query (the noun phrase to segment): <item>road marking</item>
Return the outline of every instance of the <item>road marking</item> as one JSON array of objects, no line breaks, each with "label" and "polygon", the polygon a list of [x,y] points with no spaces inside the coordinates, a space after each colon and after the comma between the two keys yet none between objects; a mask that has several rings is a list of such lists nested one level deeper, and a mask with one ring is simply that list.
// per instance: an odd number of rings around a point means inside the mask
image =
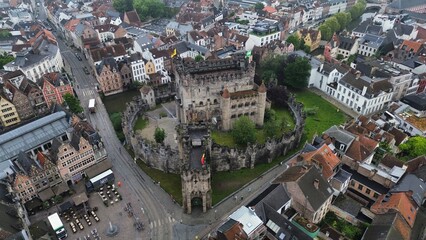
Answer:
[{"label": "road marking", "polygon": [[151,221],[150,226],[150,228],[153,229],[153,223]]},{"label": "road marking", "polygon": [[154,225],[155,228],[156,226],[156,221],[153,221]]}]

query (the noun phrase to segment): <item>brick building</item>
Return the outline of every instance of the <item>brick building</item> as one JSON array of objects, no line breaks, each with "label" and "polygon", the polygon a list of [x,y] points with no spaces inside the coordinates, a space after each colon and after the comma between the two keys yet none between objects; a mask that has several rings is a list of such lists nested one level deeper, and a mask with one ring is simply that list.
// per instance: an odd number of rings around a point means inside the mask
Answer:
[{"label": "brick building", "polygon": [[40,84],[42,88],[42,91],[45,101],[49,107],[53,104],[56,103],[61,105],[64,101],[63,96],[68,93],[74,96],[73,89],[71,83],[67,77],[59,72],[53,72],[43,75]]}]

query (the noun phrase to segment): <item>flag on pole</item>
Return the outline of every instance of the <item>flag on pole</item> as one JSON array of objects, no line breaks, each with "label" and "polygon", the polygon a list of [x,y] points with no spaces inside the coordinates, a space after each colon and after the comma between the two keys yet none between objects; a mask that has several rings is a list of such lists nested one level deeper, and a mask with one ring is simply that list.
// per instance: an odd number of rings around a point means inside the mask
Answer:
[{"label": "flag on pole", "polygon": [[175,57],[177,55],[177,51],[178,50],[174,49],[172,55],[171,53],[171,58]]},{"label": "flag on pole", "polygon": [[201,164],[204,165],[205,163],[205,154],[203,154],[201,158]]}]

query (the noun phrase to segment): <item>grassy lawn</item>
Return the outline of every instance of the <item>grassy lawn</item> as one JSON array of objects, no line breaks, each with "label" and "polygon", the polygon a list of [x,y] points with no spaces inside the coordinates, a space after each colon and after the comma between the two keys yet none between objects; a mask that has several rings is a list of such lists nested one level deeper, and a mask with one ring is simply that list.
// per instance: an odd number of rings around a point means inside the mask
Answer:
[{"label": "grassy lawn", "polygon": [[311,116],[307,116],[305,123],[305,133],[301,143],[303,144],[306,140],[311,141],[313,136],[315,133],[320,134],[326,130],[330,127],[334,125],[338,125],[343,123],[347,120],[347,116],[342,112],[337,110],[337,108],[319,96],[307,90],[302,91],[294,92],[296,96],[297,101],[303,103],[305,108],[309,108],[318,107],[317,115]]},{"label": "grassy lawn", "polygon": [[138,130],[142,130],[143,129],[147,126],[148,126],[149,122],[149,120],[142,116],[140,116],[136,121],[134,126],[133,129],[134,131]]},{"label": "grassy lawn", "polygon": [[181,178],[179,174],[166,173],[162,171],[156,169],[150,168],[144,163],[140,160],[138,161],[137,162],[138,166],[149,176],[156,182],[160,182],[160,186],[168,193],[181,205],[182,205],[181,181]]},{"label": "grassy lawn", "polygon": [[[217,203],[234,192],[272,167],[282,161],[287,157],[293,154],[301,148],[307,139],[311,140],[315,132],[320,134],[331,126],[343,123],[346,119],[346,115],[342,112],[338,112],[335,107],[319,96],[307,90],[301,91],[295,93],[298,101],[303,103],[306,108],[318,107],[318,111],[316,115],[308,116],[306,120],[305,133],[299,148],[291,150],[286,156],[282,156],[274,160],[269,164],[259,164],[253,169],[246,169],[230,172],[217,172],[212,174],[212,201],[213,205]],[[139,160],[138,164],[153,180],[161,182],[161,186],[171,195],[172,195],[180,205],[182,201],[181,186],[180,176],[175,174],[166,173],[148,167]],[[212,138],[215,142],[223,145],[232,147],[236,146],[230,133],[213,131]],[[286,130],[291,131],[294,127],[294,121],[290,112],[286,109],[282,109],[273,107],[276,113],[277,118],[285,120],[287,124]],[[256,135],[259,142],[265,141],[264,131],[258,128]],[[143,126],[144,122],[138,119],[136,126]]]},{"label": "grassy lawn", "polygon": [[103,102],[108,113],[111,114],[115,112],[121,112],[125,110],[126,104],[126,103],[131,101],[134,96],[136,96],[140,95],[139,91],[135,90],[131,90],[125,92],[109,96],[104,97]]},{"label": "grassy lawn", "polygon": [[[211,136],[213,140],[213,141],[219,144],[220,145],[229,147],[233,148],[238,147],[233,138],[231,134],[231,132],[213,131],[212,132]],[[293,130],[294,126],[295,125],[294,120],[288,109],[276,107],[271,108],[275,111],[277,120],[282,120],[286,122],[287,123],[284,130],[285,132],[289,132]],[[262,128],[256,129],[255,133],[257,142],[261,144],[264,144],[267,138]]]}]

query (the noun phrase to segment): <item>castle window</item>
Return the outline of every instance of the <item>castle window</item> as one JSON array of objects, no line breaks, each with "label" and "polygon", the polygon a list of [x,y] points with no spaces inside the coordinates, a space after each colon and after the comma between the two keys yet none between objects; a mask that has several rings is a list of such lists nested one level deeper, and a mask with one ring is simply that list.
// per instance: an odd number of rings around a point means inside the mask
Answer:
[{"label": "castle window", "polygon": [[249,113],[244,113],[245,116],[249,116]]},{"label": "castle window", "polygon": [[255,115],[255,112],[251,112],[250,115],[253,115],[251,116]]},{"label": "castle window", "polygon": [[256,102],[254,100],[251,104],[252,106],[256,105]]},{"label": "castle window", "polygon": [[234,109],[236,108],[236,105],[232,105],[231,108]]},{"label": "castle window", "polygon": [[251,103],[247,102],[246,101],[245,106],[249,106],[250,104]]},{"label": "castle window", "polygon": [[237,116],[234,114],[230,116],[232,117],[230,118],[235,118]]},{"label": "castle window", "polygon": [[238,105],[239,108],[243,106],[242,102],[241,104]]},{"label": "castle window", "polygon": [[241,117],[242,115],[243,114],[238,114],[238,117]]},{"label": "castle window", "polygon": [[217,99],[214,99],[213,103],[214,101],[214,104],[216,104],[218,103]]},{"label": "castle window", "polygon": [[201,106],[203,106],[203,102],[201,100],[199,104]]}]

